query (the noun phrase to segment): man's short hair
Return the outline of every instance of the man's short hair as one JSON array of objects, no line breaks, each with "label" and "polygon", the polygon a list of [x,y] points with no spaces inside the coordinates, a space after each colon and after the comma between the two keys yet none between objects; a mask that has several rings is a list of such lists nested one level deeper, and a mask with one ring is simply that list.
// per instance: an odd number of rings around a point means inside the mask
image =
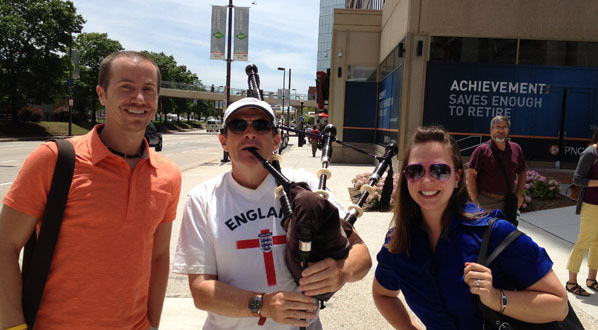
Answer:
[{"label": "man's short hair", "polygon": [[111,73],[111,68],[112,64],[116,59],[121,57],[125,57],[133,59],[140,59],[148,61],[153,65],[156,71],[157,75],[157,92],[159,93],[160,89],[161,79],[161,74],[159,68],[153,60],[146,55],[140,52],[134,51],[118,51],[109,55],[103,59],[100,66],[98,80],[98,84],[103,88],[105,92],[107,91]]},{"label": "man's short hair", "polygon": [[491,120],[490,127],[491,128],[493,128],[495,124],[499,122],[506,121],[509,128],[510,128],[511,123],[509,118],[505,116],[499,115],[500,116],[496,116]]}]

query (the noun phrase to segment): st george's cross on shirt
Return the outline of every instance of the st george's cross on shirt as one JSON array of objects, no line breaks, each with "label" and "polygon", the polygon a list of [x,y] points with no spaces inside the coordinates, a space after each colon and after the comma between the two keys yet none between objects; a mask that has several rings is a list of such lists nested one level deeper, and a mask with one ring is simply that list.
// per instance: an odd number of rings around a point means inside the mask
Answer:
[{"label": "st george's cross on shirt", "polygon": [[236,242],[237,249],[261,248],[263,255],[268,286],[276,286],[276,273],[273,258],[272,245],[286,244],[286,236],[284,235],[273,236],[269,229],[262,229],[257,239],[240,240]]}]

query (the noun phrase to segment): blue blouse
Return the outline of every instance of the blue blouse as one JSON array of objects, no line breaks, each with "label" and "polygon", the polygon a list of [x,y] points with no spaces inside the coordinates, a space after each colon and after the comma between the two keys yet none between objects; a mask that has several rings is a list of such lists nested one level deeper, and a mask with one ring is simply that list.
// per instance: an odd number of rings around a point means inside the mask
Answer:
[{"label": "blue blouse", "polygon": [[[463,274],[466,262],[476,262],[482,240],[490,219],[494,217],[503,218],[499,210],[493,210],[488,217],[473,220],[469,220],[454,216],[451,220],[446,235],[441,235],[436,246],[436,251],[432,251],[421,219],[416,220],[410,230],[409,257],[404,251],[400,253],[391,253],[383,246],[377,256],[378,263],[375,275],[378,282],[386,289],[402,291],[409,306],[425,325],[427,329],[467,329],[478,330],[482,328],[482,317],[478,309],[476,295],[471,294],[469,286],[465,283]],[[536,283],[551,270],[553,263],[544,249],[540,247],[527,235],[522,235],[512,243],[489,265],[492,272],[494,287],[509,290],[522,290]],[[490,239],[489,254],[515,227],[506,220],[499,220],[494,224]],[[477,211],[475,204],[470,203],[465,206],[466,212],[472,213]],[[387,235],[386,244],[389,240],[390,229]]]}]

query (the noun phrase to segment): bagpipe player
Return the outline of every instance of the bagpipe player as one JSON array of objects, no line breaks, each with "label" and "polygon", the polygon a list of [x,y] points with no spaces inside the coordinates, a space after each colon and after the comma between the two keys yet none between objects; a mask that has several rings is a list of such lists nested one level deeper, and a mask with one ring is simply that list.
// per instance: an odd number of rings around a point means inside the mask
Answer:
[{"label": "bagpipe player", "polygon": [[[275,180],[247,148],[255,148],[262,157],[270,161],[281,140],[281,136],[276,127],[274,112],[268,104],[255,98],[247,97],[231,104],[225,111],[223,129],[219,137],[220,143],[231,159],[232,170],[199,185],[190,191],[184,211],[180,235],[174,262],[174,272],[188,275],[191,292],[197,308],[209,312],[203,329],[289,329],[299,327],[310,329],[322,329],[314,296],[338,290],[346,283],[360,280],[366,275],[372,264],[366,245],[362,242],[351,245],[346,257],[339,260],[328,258],[310,264],[302,271],[299,285],[295,282],[289,269],[285,263],[286,233],[281,223],[283,216],[280,203],[273,192],[277,185]],[[284,176],[295,182],[306,182],[313,191],[318,188],[318,179],[312,174],[297,170],[283,169]],[[344,209],[331,194],[328,200],[344,214]]]}]

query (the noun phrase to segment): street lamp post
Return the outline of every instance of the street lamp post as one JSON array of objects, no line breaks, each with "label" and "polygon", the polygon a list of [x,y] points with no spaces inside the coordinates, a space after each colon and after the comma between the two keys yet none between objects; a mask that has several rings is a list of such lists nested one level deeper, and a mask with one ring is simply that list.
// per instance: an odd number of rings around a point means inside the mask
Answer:
[{"label": "street lamp post", "polygon": [[[298,113],[295,107],[294,110],[294,119],[295,125],[297,128],[298,118]],[[293,94],[292,98],[293,100],[297,100],[296,93],[296,89],[292,89]],[[290,106],[290,101],[289,104]]]},{"label": "street lamp post", "polygon": [[[289,94],[289,100],[287,110],[287,119],[290,125],[290,103],[291,99]],[[289,88],[289,93],[290,95],[291,87],[291,68],[289,68],[289,85],[288,90]]]},{"label": "street lamp post", "polygon": [[282,67],[278,67],[278,70],[283,71],[283,75],[282,92],[282,101],[281,110],[281,114],[284,115],[285,94],[285,82],[286,72],[286,68]]}]

